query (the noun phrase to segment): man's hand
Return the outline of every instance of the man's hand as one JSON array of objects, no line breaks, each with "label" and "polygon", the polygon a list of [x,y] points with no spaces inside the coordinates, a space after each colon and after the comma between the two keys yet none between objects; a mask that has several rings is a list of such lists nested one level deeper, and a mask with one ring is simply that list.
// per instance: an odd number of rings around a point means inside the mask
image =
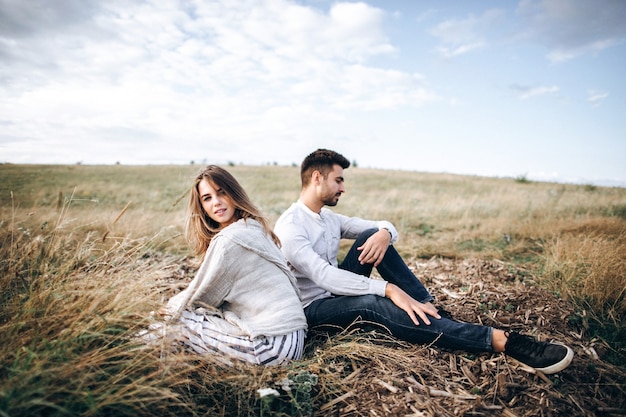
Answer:
[{"label": "man's hand", "polygon": [[381,229],[369,237],[362,246],[361,246],[356,249],[361,251],[360,255],[358,259],[361,264],[374,264],[375,268],[381,263],[391,241],[391,235],[389,231],[385,229]]},{"label": "man's hand", "polygon": [[406,312],[411,318],[415,325],[420,325],[417,316],[419,316],[426,325],[431,325],[430,321],[427,316],[429,315],[438,319],[442,318],[437,314],[437,309],[430,303],[425,304],[417,301],[411,297],[399,287],[394,284],[388,283],[387,284],[385,292],[385,296],[391,300],[397,306]]}]

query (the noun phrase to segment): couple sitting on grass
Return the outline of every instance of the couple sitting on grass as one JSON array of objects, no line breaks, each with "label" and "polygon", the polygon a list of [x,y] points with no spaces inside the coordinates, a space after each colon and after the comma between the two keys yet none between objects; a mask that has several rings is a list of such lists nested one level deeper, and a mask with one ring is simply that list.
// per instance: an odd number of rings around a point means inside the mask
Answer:
[{"label": "couple sitting on grass", "polygon": [[[307,329],[332,332],[359,323],[375,324],[398,339],[417,344],[432,344],[443,348],[476,352],[501,352],[546,374],[558,373],[570,364],[574,352],[562,344],[539,341],[531,337],[486,326],[454,321],[450,315],[433,304],[434,299],[392,246],[399,236],[391,222],[366,220],[337,214],[324,206],[335,206],[345,189],[343,171],[351,165],[345,157],[333,151],[318,149],[305,158],[301,166],[302,189],[299,199],[280,216],[273,231],[237,181],[228,171],[216,166],[209,166],[198,175],[191,191],[186,235],[197,254],[204,254],[203,262],[189,286],[170,300],[166,309],[170,322],[178,324],[178,338],[199,354],[213,354],[258,365],[277,365],[302,358]],[[340,264],[337,258],[341,238],[354,239],[354,244]],[[368,277],[375,266],[383,280]]]}]

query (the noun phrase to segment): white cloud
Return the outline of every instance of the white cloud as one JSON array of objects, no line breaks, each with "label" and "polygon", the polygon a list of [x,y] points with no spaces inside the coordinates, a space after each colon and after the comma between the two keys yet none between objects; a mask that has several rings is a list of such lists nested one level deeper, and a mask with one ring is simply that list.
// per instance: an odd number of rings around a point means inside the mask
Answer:
[{"label": "white cloud", "polygon": [[513,88],[519,92],[519,97],[522,99],[527,99],[533,97],[549,94],[554,94],[559,92],[559,86],[538,86],[534,87],[520,86],[514,86]]},{"label": "white cloud", "polygon": [[[71,25],[55,24],[43,29],[32,25],[23,30],[29,33],[11,37],[0,48],[12,51],[12,64],[0,71],[0,77],[8,81],[0,89],[0,120],[12,120],[0,132],[4,155],[19,154],[27,140],[36,143],[50,136],[63,137],[72,149],[84,149],[85,142],[117,138],[117,143],[139,139],[159,142],[161,155],[157,155],[156,147],[137,153],[137,158],[167,158],[187,160],[197,147],[204,153],[213,153],[211,149],[234,160],[236,144],[251,143],[250,148],[280,148],[286,141],[314,139],[316,122],[340,123],[344,112],[363,111],[417,105],[437,98],[426,89],[420,75],[370,66],[368,59],[395,51],[382,30],[385,12],[364,3],[336,3],[326,12],[284,0],[228,2],[194,2],[181,9],[178,2],[102,3],[106,10],[92,8],[88,17],[78,3],[73,4],[76,16],[71,18],[72,10],[56,10],[56,14],[66,13]],[[36,161],[53,157],[68,162],[60,149],[39,150],[35,147],[28,155],[37,155]],[[21,5],[12,19],[28,23],[28,6]],[[109,156],[103,151],[91,154],[92,161],[101,162]],[[31,65],[35,55],[41,64]]]},{"label": "white cloud", "polygon": [[481,41],[479,42],[462,44],[452,48],[441,46],[437,49],[440,55],[446,58],[454,58],[454,57],[466,54],[474,50],[481,49],[486,45]]},{"label": "white cloud", "polygon": [[587,96],[587,101],[591,103],[593,107],[599,107],[602,103],[604,100],[608,98],[609,94],[608,92],[595,90],[589,90]]},{"label": "white cloud", "polygon": [[622,0],[599,0],[595,1],[579,0],[521,0],[517,11],[526,24],[525,34],[527,38],[545,45],[549,48],[548,59],[554,62],[562,62],[590,52],[596,52],[624,42],[626,38],[626,3]]},{"label": "white cloud", "polygon": [[441,55],[446,58],[452,58],[487,46],[488,32],[502,21],[504,14],[501,10],[486,10],[482,15],[478,16],[471,15],[464,19],[451,19],[443,21],[429,31],[430,34],[438,38],[440,42],[438,50]]}]

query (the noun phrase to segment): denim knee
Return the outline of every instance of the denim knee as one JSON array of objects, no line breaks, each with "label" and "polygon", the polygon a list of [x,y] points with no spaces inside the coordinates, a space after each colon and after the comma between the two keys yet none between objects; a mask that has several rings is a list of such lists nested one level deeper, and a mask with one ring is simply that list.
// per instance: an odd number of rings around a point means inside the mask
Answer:
[{"label": "denim knee", "polygon": [[378,232],[378,229],[374,228],[373,228],[363,231],[355,240],[355,246],[358,247],[362,245],[366,240],[374,234]]}]

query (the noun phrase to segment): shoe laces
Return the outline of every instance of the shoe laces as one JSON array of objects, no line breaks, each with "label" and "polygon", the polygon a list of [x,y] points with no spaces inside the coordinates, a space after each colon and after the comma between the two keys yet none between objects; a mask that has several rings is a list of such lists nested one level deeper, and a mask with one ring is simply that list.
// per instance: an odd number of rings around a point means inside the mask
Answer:
[{"label": "shoe laces", "polygon": [[508,331],[506,334],[508,338],[505,350],[511,349],[514,352],[519,353],[530,356],[542,356],[548,344],[544,342],[540,342],[528,336],[523,335],[516,333],[508,334]]}]

